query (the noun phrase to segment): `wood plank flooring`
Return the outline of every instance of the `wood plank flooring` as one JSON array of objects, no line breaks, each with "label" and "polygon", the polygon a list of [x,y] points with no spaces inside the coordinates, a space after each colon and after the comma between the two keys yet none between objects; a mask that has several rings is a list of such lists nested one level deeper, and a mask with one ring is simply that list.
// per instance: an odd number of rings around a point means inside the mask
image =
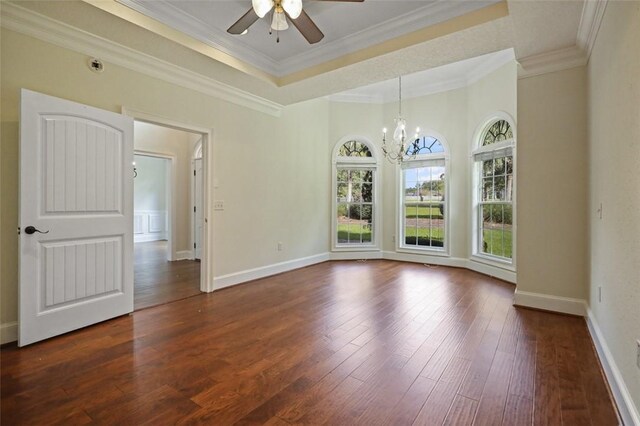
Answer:
[{"label": "wood plank flooring", "polygon": [[247,284],[150,308],[24,348],[7,347],[1,350],[1,412],[3,424],[200,424],[223,425],[241,424],[420,425],[615,425],[618,421],[583,319],[512,307],[514,286],[470,271],[380,260],[364,262],[327,262]]},{"label": "wood plank flooring", "polygon": [[171,302],[200,294],[200,262],[192,260],[186,260],[170,262],[166,260],[167,246],[167,241],[153,241],[155,242],[135,243],[134,248],[134,306],[136,310]]}]

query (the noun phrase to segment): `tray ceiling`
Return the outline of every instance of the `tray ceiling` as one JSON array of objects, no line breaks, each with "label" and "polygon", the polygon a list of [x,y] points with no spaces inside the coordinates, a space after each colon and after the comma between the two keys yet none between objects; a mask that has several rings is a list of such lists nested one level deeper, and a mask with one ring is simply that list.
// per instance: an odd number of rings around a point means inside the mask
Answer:
[{"label": "tray ceiling", "polygon": [[122,4],[247,63],[269,74],[280,77],[335,59],[412,32],[468,13],[499,2],[495,0],[441,1],[366,0],[361,3],[304,0],[304,9],[325,34],[324,40],[314,45],[309,45],[292,25],[288,30],[280,32],[280,42],[276,43],[275,35],[269,35],[269,22],[266,18],[258,20],[250,29],[248,34],[241,36],[230,35],[225,31],[251,7],[251,0],[225,0],[203,1],[181,0],[117,0]]}]

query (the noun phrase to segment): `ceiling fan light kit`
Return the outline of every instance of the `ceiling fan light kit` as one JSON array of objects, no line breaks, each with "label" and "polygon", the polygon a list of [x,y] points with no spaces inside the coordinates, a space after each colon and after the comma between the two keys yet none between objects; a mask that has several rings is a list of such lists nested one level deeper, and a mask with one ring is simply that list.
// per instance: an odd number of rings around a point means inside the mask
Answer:
[{"label": "ceiling fan light kit", "polygon": [[[292,23],[310,44],[316,43],[323,39],[324,35],[307,13],[303,11],[303,5],[302,0],[252,0],[252,8],[248,11],[237,21],[227,29],[228,34],[241,35],[260,18],[264,18],[269,12],[273,10],[271,19],[270,34],[273,29],[277,32],[289,29],[288,20]],[[362,2],[365,0],[314,0],[318,1],[353,2]],[[276,41],[279,42],[279,36]]]}]

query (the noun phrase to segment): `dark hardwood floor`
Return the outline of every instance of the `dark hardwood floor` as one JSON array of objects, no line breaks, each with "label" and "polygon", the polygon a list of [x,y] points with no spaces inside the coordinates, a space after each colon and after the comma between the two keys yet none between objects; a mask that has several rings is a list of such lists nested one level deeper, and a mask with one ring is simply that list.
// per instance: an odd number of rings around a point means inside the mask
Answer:
[{"label": "dark hardwood floor", "polygon": [[134,248],[134,306],[136,310],[171,302],[200,294],[200,262],[191,260],[175,261],[171,262],[167,261],[167,241],[153,241],[155,242],[135,243]]},{"label": "dark hardwood floor", "polygon": [[159,424],[192,423],[216,425],[244,424],[419,425],[544,425],[612,425],[618,422],[583,319],[512,307],[514,286],[467,270],[385,261],[329,262],[144,310],[24,348],[2,348],[2,424]]}]

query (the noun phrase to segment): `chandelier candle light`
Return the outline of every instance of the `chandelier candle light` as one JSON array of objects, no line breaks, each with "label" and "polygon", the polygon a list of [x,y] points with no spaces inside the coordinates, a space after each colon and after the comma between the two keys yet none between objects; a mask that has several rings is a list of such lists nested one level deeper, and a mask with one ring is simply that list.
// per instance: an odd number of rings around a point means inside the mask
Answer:
[{"label": "chandelier candle light", "polygon": [[[399,112],[397,118],[394,120],[396,127],[392,137],[392,141],[387,141],[387,128],[383,128],[383,139],[382,150],[385,156],[390,162],[400,164],[406,159],[410,159],[415,157],[416,153],[410,154],[407,153],[407,143],[406,121],[402,116],[402,78],[401,75],[398,79],[399,83]],[[413,140],[413,144],[420,137],[420,128],[417,126]]]},{"label": "chandelier candle light", "polygon": [[[259,18],[263,18],[269,11],[274,10],[272,18],[271,29],[277,31],[275,32],[283,31],[289,28],[285,14],[285,11],[291,19],[297,19],[300,15],[302,11],[302,0],[252,0],[252,5],[255,12]],[[279,35],[277,38],[277,42],[279,42]]]}]

